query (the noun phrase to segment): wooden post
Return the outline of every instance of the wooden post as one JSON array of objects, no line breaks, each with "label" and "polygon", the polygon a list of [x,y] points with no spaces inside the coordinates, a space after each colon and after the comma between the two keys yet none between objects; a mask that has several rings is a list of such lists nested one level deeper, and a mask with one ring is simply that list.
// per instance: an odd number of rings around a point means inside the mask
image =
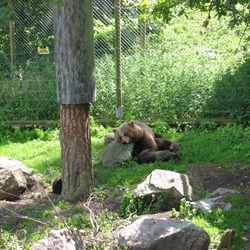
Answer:
[{"label": "wooden post", "polygon": [[89,103],[95,100],[95,85],[94,62],[94,44],[93,31],[92,0],[64,0],[63,6],[54,9],[55,21],[56,74],[57,78],[57,96],[60,107],[61,141],[62,177],[62,195],[65,200],[87,199],[93,184],[93,179],[91,155],[90,123],[89,114]]},{"label": "wooden post", "polygon": [[116,94],[117,102],[116,113],[116,117],[117,119],[121,119],[123,116],[122,97],[122,75],[121,56],[121,28],[120,24],[121,20],[121,0],[115,0],[115,38],[116,58]]},{"label": "wooden post", "polygon": [[141,47],[143,50],[146,49],[146,34],[147,26],[145,21],[139,20],[139,25],[140,37]]}]

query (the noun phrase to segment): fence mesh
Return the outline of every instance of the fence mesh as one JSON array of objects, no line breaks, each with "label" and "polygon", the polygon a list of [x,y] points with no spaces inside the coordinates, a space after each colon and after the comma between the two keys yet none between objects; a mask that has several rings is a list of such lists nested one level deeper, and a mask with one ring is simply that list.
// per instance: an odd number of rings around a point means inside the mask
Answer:
[{"label": "fence mesh", "polygon": [[[121,10],[121,39],[123,83],[123,102],[126,118],[133,117],[140,119],[150,118],[154,119],[190,119],[214,117],[229,117],[233,114],[248,119],[250,115],[250,90],[249,79],[244,79],[244,84],[235,84],[234,79],[226,77],[231,74],[225,74],[225,79],[221,79],[222,84],[212,86],[200,86],[199,80],[192,75],[196,73],[197,69],[187,69],[189,64],[185,65],[178,65],[178,55],[171,53],[170,47],[176,46],[171,39],[165,42],[159,34],[161,27],[155,23],[144,23],[137,8],[129,6],[123,3]],[[0,122],[22,121],[57,120],[59,116],[56,92],[54,44],[53,17],[53,11],[52,7],[37,0],[21,1],[12,1],[12,17],[1,20],[0,27]],[[92,115],[97,118],[108,119],[116,119],[116,72],[115,68],[116,60],[114,4],[114,0],[94,0],[93,5],[95,53],[97,92],[97,102],[91,105]],[[199,67],[205,67],[203,57],[213,57],[213,50],[202,50],[193,52],[200,62]],[[172,68],[183,67],[182,73],[177,76]],[[242,71],[246,71],[245,75],[249,75],[246,63],[245,69],[242,65]],[[232,83],[224,87],[223,82],[231,82]],[[223,93],[232,91],[228,96]],[[238,98],[230,98],[238,94]],[[172,69],[166,72],[165,68]],[[191,79],[193,86],[189,85]],[[186,75],[189,80],[185,81]],[[206,95],[206,104],[204,100]],[[159,64],[162,59],[163,63]]]}]

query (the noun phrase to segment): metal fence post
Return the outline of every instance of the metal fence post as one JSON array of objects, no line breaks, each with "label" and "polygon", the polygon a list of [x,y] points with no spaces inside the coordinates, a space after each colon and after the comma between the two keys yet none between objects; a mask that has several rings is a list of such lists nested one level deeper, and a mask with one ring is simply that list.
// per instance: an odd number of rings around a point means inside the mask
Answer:
[{"label": "metal fence post", "polygon": [[[15,21],[10,21],[9,24],[9,30],[10,46],[10,50],[11,64],[11,68],[13,69],[16,62],[16,49],[15,42],[16,44],[15,38],[16,40],[15,35]],[[9,3],[10,8],[13,8],[13,4],[11,0]]]},{"label": "metal fence post", "polygon": [[116,113],[116,117],[117,119],[121,119],[123,115],[122,98],[122,76],[121,57],[121,22],[120,24],[121,18],[121,0],[115,0],[115,39],[116,59],[116,96],[117,102]]}]

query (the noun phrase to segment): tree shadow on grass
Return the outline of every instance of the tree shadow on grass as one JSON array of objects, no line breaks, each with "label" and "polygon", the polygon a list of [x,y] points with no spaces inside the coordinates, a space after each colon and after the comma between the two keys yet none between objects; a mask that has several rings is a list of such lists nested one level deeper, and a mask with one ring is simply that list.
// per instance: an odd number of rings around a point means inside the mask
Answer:
[{"label": "tree shadow on grass", "polygon": [[250,56],[238,69],[234,71],[232,68],[229,68],[226,74],[215,85],[206,101],[205,106],[204,104],[203,112],[206,117],[219,118],[217,117],[226,118],[232,118],[244,123],[249,123],[250,117]]}]

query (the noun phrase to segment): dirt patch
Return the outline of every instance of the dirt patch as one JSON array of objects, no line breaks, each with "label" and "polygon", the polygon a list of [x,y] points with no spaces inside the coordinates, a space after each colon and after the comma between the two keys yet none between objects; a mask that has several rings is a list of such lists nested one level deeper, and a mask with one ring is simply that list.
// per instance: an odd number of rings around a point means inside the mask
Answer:
[{"label": "dirt patch", "polygon": [[[197,164],[198,165],[191,164],[189,167],[189,175],[202,182],[207,191],[212,192],[220,187],[233,189],[240,188],[247,200],[250,206],[250,174],[238,167],[242,167],[236,163],[231,163],[227,167],[216,164],[203,164],[205,165]],[[11,225],[13,230],[23,227],[22,222],[26,220],[25,216],[30,214],[37,213],[53,206],[51,202],[56,203],[60,198],[60,196],[50,193],[48,186],[37,185],[28,192],[24,193],[21,199],[12,202],[4,201],[0,201],[0,225]],[[116,211],[120,204],[122,197],[121,195],[113,196],[111,191],[105,198],[93,197],[89,200],[88,206],[94,214],[98,214]],[[244,235],[245,245],[243,249],[250,249],[250,232]],[[71,203],[71,208],[62,212],[62,216],[71,216],[73,212],[74,207]],[[49,221],[52,217],[47,217],[42,222]],[[250,222],[250,215],[249,217],[249,224]]]},{"label": "dirt patch", "polygon": [[221,187],[225,188],[236,189],[240,188],[250,203],[250,195],[249,191],[250,183],[250,174],[243,170],[237,168],[238,165],[236,163],[232,163],[226,167],[223,167],[217,164],[195,165],[193,164],[189,166],[189,175],[203,183],[204,187],[207,191],[212,192]]}]

